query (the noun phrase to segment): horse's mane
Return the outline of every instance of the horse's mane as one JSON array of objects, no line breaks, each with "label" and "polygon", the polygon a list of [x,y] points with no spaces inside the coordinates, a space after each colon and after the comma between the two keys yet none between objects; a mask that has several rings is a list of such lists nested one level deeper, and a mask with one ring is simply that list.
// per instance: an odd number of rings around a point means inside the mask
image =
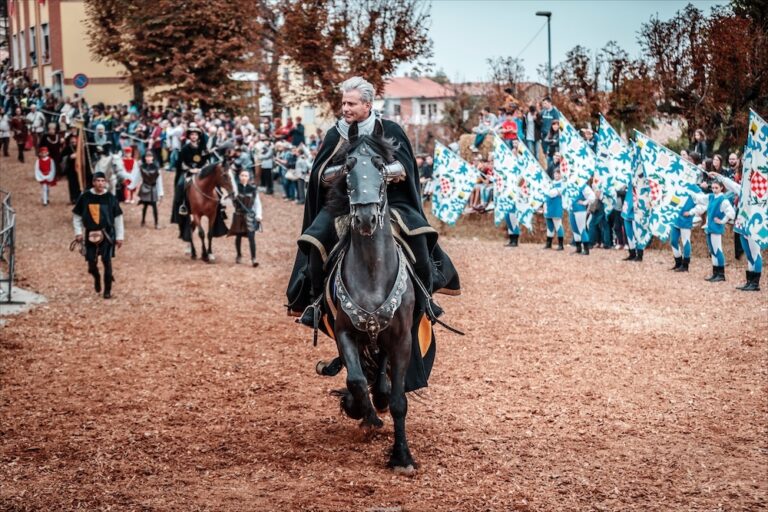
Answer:
[{"label": "horse's mane", "polygon": [[[348,142],[344,143],[328,165],[336,165],[343,164],[349,155],[366,142],[375,153],[382,157],[385,162],[389,163],[393,162],[395,153],[399,146],[395,139],[371,135],[358,136],[353,142]],[[349,214],[350,210],[349,197],[347,192],[346,179],[340,174],[330,186],[326,199],[326,208],[333,218]]]},{"label": "horse's mane", "polygon": [[203,167],[198,175],[199,179],[203,179],[207,177],[213,173],[216,169],[219,164],[219,162],[213,162],[215,163],[210,163],[206,165]]}]

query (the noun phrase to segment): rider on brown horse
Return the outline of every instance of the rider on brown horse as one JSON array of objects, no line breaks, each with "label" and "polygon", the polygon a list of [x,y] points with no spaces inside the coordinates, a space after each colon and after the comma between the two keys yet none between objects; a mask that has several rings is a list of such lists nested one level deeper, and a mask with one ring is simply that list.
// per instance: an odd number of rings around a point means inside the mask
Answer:
[{"label": "rider on brown horse", "polygon": [[[321,185],[323,181],[332,178],[323,174],[335,168],[334,156],[343,152],[349,141],[349,130],[354,128],[360,136],[373,134],[375,123],[380,123],[384,137],[392,140],[396,146],[394,157],[404,168],[407,177],[402,181],[388,184],[387,193],[395,235],[408,255],[414,270],[427,293],[439,292],[454,295],[459,294],[459,277],[450,259],[437,244],[438,232],[427,222],[422,208],[419,180],[415,159],[409,140],[400,126],[394,122],[378,118],[372,108],[375,91],[373,85],[360,77],[353,77],[342,84],[342,117],[327,133],[312,168],[305,206],[302,234],[298,241],[299,247],[287,291],[289,315],[301,316],[301,323],[314,326],[315,309],[323,307],[322,297],[327,270],[332,267],[332,252],[339,240],[333,216],[326,207],[326,191]],[[424,306],[434,321],[442,311],[428,296]],[[429,368],[425,368],[426,374],[408,383],[409,390],[425,386]]]}]

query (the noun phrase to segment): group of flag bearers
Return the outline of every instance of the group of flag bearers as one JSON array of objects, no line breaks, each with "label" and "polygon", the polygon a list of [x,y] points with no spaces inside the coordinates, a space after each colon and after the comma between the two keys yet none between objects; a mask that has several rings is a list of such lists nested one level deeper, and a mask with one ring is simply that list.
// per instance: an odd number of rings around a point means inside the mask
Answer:
[{"label": "group of flag bearers", "polygon": [[[653,236],[670,243],[674,259],[673,271],[688,272],[691,258],[691,233],[698,221],[705,215],[703,227],[712,264],[711,282],[725,281],[725,259],[722,240],[728,223],[732,223],[747,258],[746,283],[737,289],[758,292],[762,268],[762,251],[768,247],[768,125],[757,113],[751,111],[747,144],[744,149],[744,170],[740,184],[721,174],[710,172],[666,148],[639,132],[635,132],[635,141],[627,144],[601,115],[596,143],[590,144],[561,116],[560,150],[562,160],[548,176],[530,151],[521,143],[512,149],[500,139],[494,141],[494,215],[496,223],[506,222],[512,248],[517,245],[521,225],[532,231],[532,213],[542,211],[546,224],[546,248],[564,249],[563,215],[567,211],[577,253],[588,255],[591,243],[589,232],[590,205],[599,199],[607,210],[613,209],[620,191],[625,194],[621,212],[629,253],[625,260],[642,261],[645,249]],[[464,207],[476,176],[474,168],[439,142],[435,149],[435,184],[431,207],[437,218],[449,224],[455,223]],[[712,183],[706,190],[699,185],[706,180]]]}]

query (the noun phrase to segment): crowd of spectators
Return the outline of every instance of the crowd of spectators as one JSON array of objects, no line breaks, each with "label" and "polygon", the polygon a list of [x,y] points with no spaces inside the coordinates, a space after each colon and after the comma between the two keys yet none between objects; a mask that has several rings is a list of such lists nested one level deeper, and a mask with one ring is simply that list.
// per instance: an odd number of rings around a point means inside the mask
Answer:
[{"label": "crowd of spectators", "polygon": [[[324,136],[320,129],[308,135],[300,117],[283,119],[264,116],[253,122],[249,116],[226,111],[210,110],[204,112],[199,106],[179,101],[161,104],[131,102],[123,104],[89,104],[84,96],[60,97],[22,73],[5,68],[0,71],[0,150],[4,156],[9,156],[13,140],[17,161],[25,163],[25,153],[32,152],[37,155],[41,146],[46,146],[58,170],[57,177],[76,181],[73,151],[65,149],[74,147],[82,125],[86,139],[86,172],[90,173],[100,154],[123,155],[128,147],[139,161],[150,151],[163,169],[174,171],[189,126],[195,126],[202,131],[204,144],[211,156],[217,147],[230,143],[235,149],[238,165],[249,170],[265,194],[273,194],[277,185],[285,199],[302,204],[311,165]],[[80,192],[79,187],[71,186],[70,200],[74,202]]]}]

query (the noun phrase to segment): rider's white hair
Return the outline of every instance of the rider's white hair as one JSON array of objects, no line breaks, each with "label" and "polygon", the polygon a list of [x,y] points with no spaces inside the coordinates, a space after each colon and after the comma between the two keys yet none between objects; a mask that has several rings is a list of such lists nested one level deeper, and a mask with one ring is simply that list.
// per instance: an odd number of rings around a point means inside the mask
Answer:
[{"label": "rider's white hair", "polygon": [[348,79],[341,84],[341,89],[342,93],[349,92],[353,90],[359,90],[363,102],[372,103],[375,95],[375,89],[373,85],[362,77],[357,76]]}]

